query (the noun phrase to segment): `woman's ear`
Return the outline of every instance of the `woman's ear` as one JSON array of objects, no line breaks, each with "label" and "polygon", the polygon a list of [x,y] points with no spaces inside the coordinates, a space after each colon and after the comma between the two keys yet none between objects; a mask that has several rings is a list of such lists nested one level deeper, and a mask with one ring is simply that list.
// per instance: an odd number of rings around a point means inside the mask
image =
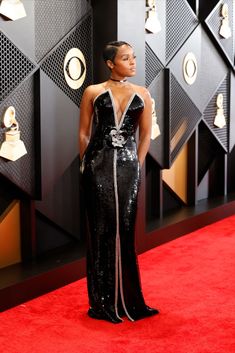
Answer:
[{"label": "woman's ear", "polygon": [[114,64],[111,60],[107,60],[106,63],[106,64],[110,70],[112,70],[114,66]]}]

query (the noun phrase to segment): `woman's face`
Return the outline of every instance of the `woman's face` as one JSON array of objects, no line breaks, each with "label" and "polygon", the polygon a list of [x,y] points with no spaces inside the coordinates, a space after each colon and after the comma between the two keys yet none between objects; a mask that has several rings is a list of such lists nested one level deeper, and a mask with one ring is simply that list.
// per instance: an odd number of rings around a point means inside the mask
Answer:
[{"label": "woman's face", "polygon": [[118,49],[117,53],[113,62],[109,62],[111,63],[110,69],[111,67],[112,74],[116,74],[117,76],[124,77],[131,77],[135,75],[136,73],[136,57],[134,53],[133,48],[127,45],[123,45],[118,48]]}]

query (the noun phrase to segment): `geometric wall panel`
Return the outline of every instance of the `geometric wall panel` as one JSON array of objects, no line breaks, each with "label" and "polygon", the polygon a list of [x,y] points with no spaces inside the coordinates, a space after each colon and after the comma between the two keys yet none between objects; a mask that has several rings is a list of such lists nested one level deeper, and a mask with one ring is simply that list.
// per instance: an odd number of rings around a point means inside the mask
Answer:
[{"label": "geometric wall panel", "polygon": [[36,209],[48,219],[70,234],[74,237],[77,238],[81,237],[80,230],[81,221],[79,208],[80,208],[80,199],[79,190],[80,186],[79,175],[79,161],[77,157],[75,159],[61,177],[56,182],[53,187],[48,194],[44,197],[42,201],[36,201]]},{"label": "geometric wall panel", "polygon": [[156,33],[151,33],[147,31],[146,30],[145,39],[146,42],[153,52],[164,66],[166,63],[166,32],[166,6],[165,1],[157,1],[157,5],[156,9],[159,22],[161,27],[160,26],[160,30]]},{"label": "geometric wall panel", "polygon": [[[10,21],[0,16],[0,28],[9,39],[28,57],[35,62],[35,13],[34,9],[35,7],[34,0],[26,1],[24,0],[23,3],[27,16],[16,21]],[[44,5],[48,2],[44,2]]]},{"label": "geometric wall panel", "polygon": [[60,42],[67,32],[68,34],[72,29],[81,19],[88,11],[90,7],[87,0],[69,0],[49,1],[41,1],[35,0],[35,34],[36,54],[37,62],[41,61],[52,48]]},{"label": "geometric wall panel", "polygon": [[[80,105],[81,98],[84,90],[88,85],[92,83],[92,18],[90,14],[78,24],[75,29],[70,32],[63,41],[42,63],[41,68],[70,99],[78,106]],[[77,48],[77,47],[81,50],[85,58],[87,71],[86,72],[86,78],[83,85],[80,89],[75,90],[69,87],[64,77],[64,69],[63,71],[64,60],[67,53],[71,48]]]},{"label": "geometric wall panel", "polygon": [[146,87],[150,86],[151,83],[155,78],[161,71],[164,67],[163,65],[154,53],[147,43],[146,44]]},{"label": "geometric wall panel", "polygon": [[212,164],[215,159],[221,154],[224,154],[224,149],[218,141],[218,140],[212,132],[204,122],[203,120],[199,123],[199,127],[198,132],[199,130],[198,139],[198,185],[199,185]]},{"label": "geometric wall panel", "polygon": [[26,76],[30,74],[35,67],[35,66],[15,45],[0,31],[0,45],[1,49],[0,72],[1,77],[0,94],[0,103],[13,91],[15,87],[17,87]]},{"label": "geometric wall panel", "polygon": [[170,106],[170,141],[171,161],[173,161],[186,141],[187,141],[200,119],[201,117],[201,112],[197,108],[193,102],[188,96],[187,94],[179,84],[173,75],[171,75],[171,79]]},{"label": "geometric wall panel", "polygon": [[[179,83],[187,93],[187,94],[198,108],[199,110],[204,111],[201,108],[201,102],[202,100],[200,96],[201,88],[200,71],[201,73],[201,34],[202,30],[199,24],[197,27],[189,37],[184,43],[170,62],[168,66],[172,73]],[[198,71],[195,82],[191,86],[186,82],[183,73],[183,63],[186,56],[190,52],[192,52],[196,58],[197,61]]]},{"label": "geometric wall panel", "polygon": [[[228,133],[230,125],[229,120],[229,75],[227,75],[227,76],[222,83],[208,105],[203,114],[203,117],[206,122],[217,138],[227,153],[228,149]],[[214,125],[214,121],[216,114],[217,108],[216,103],[217,97],[219,93],[223,94],[223,107],[226,124],[223,128],[219,128]]]},{"label": "geometric wall panel", "polygon": [[165,151],[164,146],[166,140],[166,136],[168,133],[168,123],[166,114],[164,111],[165,97],[165,88],[164,90],[165,84],[165,70],[162,70],[152,83],[148,88],[152,98],[155,100],[155,107],[157,119],[157,122],[159,126],[161,134],[155,139],[150,141],[149,153],[159,165],[161,168],[165,168],[165,154],[168,160],[168,151]]},{"label": "geometric wall panel", "polygon": [[[229,0],[223,1],[221,0],[215,7],[211,13],[207,18],[205,21],[210,31],[222,50],[226,56],[229,60],[233,68],[234,68],[234,53],[235,55],[234,46],[234,37],[235,15],[235,5],[233,0]],[[222,6],[225,2],[228,6],[229,25],[231,30],[231,37],[225,39],[219,33],[222,22],[222,17],[221,10]]]},{"label": "geometric wall panel", "polygon": [[[201,112],[204,111],[215,91],[215,87],[218,87],[224,78],[228,71],[227,67],[223,60],[207,35],[201,25],[199,25],[179,50],[169,64],[169,68],[179,83],[187,93],[187,94]],[[193,52],[197,61],[198,71],[196,79],[194,83],[190,85],[185,81],[183,73],[183,63],[185,57],[189,52]]]},{"label": "geometric wall panel", "polygon": [[163,170],[162,175],[163,180],[174,193],[185,203],[187,203],[187,186],[188,164],[188,146],[186,143],[183,147],[175,160],[170,169],[167,169]]},{"label": "geometric wall panel", "polygon": [[171,0],[166,0],[166,61],[168,62],[177,51],[190,34],[198,24],[198,20],[195,14],[186,0],[181,0],[176,2]]},{"label": "geometric wall panel", "polygon": [[42,196],[43,198],[53,189],[55,184],[72,162],[78,156],[78,131],[79,109],[59,87],[42,71],[40,73],[40,95],[41,137],[41,184]]},{"label": "geometric wall panel", "polygon": [[[15,161],[10,161],[0,158],[0,173],[3,175],[29,195],[34,196],[35,188],[35,142],[35,131],[34,98],[34,77],[32,76],[14,91],[14,95],[6,99],[2,105],[0,105],[0,116],[2,116],[6,108],[13,105],[16,110],[16,118],[19,124],[20,133],[21,139],[24,143],[27,151],[27,154]],[[4,141],[4,133],[3,129],[0,129],[0,143]]]}]

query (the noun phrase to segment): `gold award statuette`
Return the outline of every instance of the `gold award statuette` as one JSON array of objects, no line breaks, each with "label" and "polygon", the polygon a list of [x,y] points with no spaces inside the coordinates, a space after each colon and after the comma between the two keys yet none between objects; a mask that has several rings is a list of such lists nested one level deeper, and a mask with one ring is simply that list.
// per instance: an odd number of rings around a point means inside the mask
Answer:
[{"label": "gold award statuette", "polygon": [[157,122],[157,119],[155,107],[155,101],[152,97],[151,101],[152,99],[152,124],[151,135],[151,139],[154,140],[161,134],[159,126]]},{"label": "gold award statuette", "polygon": [[0,150],[0,156],[4,158],[9,160],[14,161],[18,159],[27,153],[24,143],[20,139],[20,134],[19,127],[18,123],[15,118],[15,109],[12,105],[6,109],[6,110],[3,117],[3,126],[9,130],[5,132],[5,140],[2,144]]},{"label": "gold award statuette", "polygon": [[22,1],[18,0],[3,0],[1,1],[0,10],[0,14],[8,18],[9,19],[14,21],[20,19],[24,17],[26,17],[26,12],[23,4]]},{"label": "gold award statuette", "polygon": [[219,128],[223,128],[226,124],[226,120],[224,115],[223,102],[223,94],[221,93],[219,94],[218,94],[216,102],[217,110],[216,115],[214,121],[214,125]]},{"label": "gold award statuette", "polygon": [[156,9],[156,1],[154,0],[147,0],[146,5],[149,9],[147,10],[146,17],[145,28],[148,32],[153,33],[157,33],[161,31],[161,23],[160,23]]},{"label": "gold award statuette", "polygon": [[226,39],[230,38],[232,35],[231,29],[229,23],[229,11],[228,4],[226,3],[224,3],[221,8],[221,16],[223,17],[222,20],[221,26],[219,32],[220,36]]}]

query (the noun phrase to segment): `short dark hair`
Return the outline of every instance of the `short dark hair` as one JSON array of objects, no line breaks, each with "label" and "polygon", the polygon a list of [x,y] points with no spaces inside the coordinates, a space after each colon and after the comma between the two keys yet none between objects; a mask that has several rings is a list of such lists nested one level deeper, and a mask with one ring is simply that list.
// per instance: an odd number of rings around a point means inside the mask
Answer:
[{"label": "short dark hair", "polygon": [[119,47],[123,45],[126,45],[130,47],[132,46],[128,43],[124,41],[113,41],[108,43],[107,43],[104,48],[103,53],[103,58],[106,63],[107,60],[111,60],[113,62],[117,53]]}]

